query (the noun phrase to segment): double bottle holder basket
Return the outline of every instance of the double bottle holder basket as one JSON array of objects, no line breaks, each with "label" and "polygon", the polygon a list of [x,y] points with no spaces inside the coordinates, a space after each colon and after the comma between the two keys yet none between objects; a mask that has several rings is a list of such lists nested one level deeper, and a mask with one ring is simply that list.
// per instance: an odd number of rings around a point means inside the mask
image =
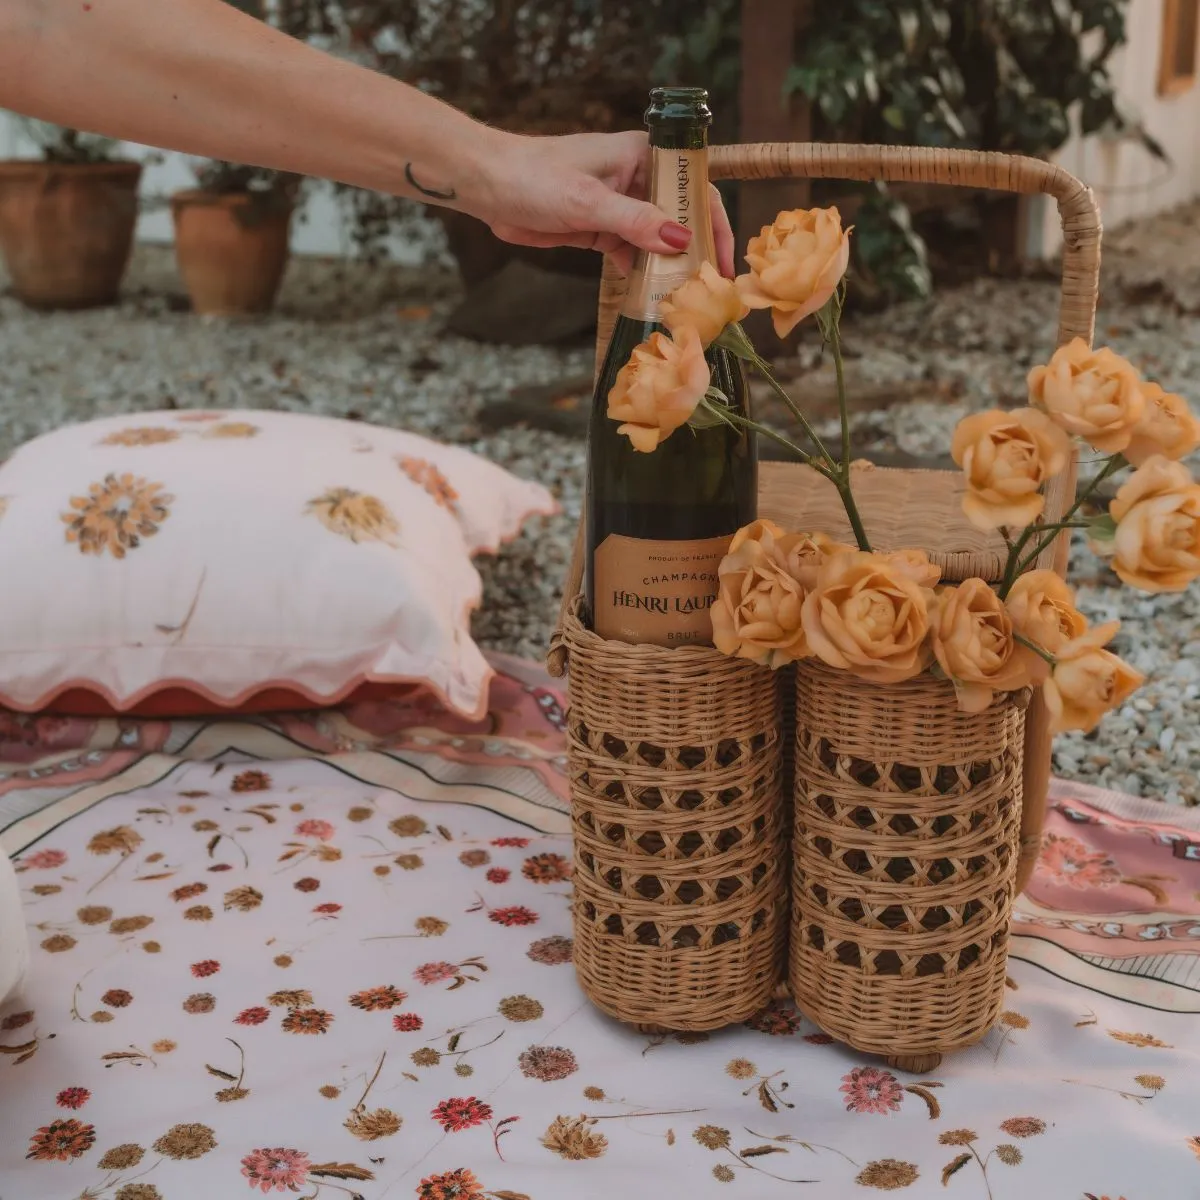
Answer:
[{"label": "double bottle holder basket", "polygon": [[[974,1044],[992,1028],[1003,1007],[1012,906],[1037,857],[1049,775],[1049,737],[1040,700],[1025,693],[1003,694],[981,714],[959,712],[951,684],[928,675],[900,684],[877,686],[809,659],[777,672],[705,648],[636,646],[600,639],[579,619],[582,542],[578,542],[549,659],[553,674],[568,674],[568,727],[573,819],[575,961],[582,988],[599,1010],[643,1030],[704,1031],[746,1020],[786,993],[818,1027],[850,1046],[912,1071],[933,1070],[943,1053]],[[713,148],[713,177],[752,179],[791,176],[903,180],[1052,195],[1058,203],[1066,243],[1058,341],[1093,337],[1101,223],[1091,192],[1066,172],[1045,162],[994,154],[881,147],[785,144]],[[922,546],[949,581],[998,571],[1002,553],[960,517],[960,482],[951,474],[876,469],[858,501],[878,549]],[[774,462],[761,468],[760,513],[788,527],[849,536],[835,502],[813,471]],[[601,357],[621,299],[620,277],[606,268],[599,321]],[[1061,542],[1043,565],[1066,568]],[[1059,486],[1073,488],[1073,470]]]}]

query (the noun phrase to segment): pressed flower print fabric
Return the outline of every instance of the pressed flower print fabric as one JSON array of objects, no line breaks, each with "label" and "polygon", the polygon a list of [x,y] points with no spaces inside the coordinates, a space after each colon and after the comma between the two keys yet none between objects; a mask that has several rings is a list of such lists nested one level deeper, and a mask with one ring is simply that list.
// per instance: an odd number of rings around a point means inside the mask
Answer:
[{"label": "pressed flower print fabric", "polygon": [[7,1200],[205,1200],[282,1194],[330,1200],[609,1200],[613,1197],[869,1197],[883,1192],[964,1200],[1190,1200],[1200,1192],[1200,824],[1194,814],[1056,784],[1041,867],[1020,907],[1004,1015],[982,1044],[917,1077],[837,1045],[782,1000],[739,1027],[708,1036],[644,1036],[603,1019],[581,995],[573,974],[562,701],[536,669],[499,658],[487,717],[474,723],[414,701],[221,724],[0,718],[0,809],[24,902],[34,958],[27,984],[0,1009],[0,1195]]},{"label": "pressed flower print fabric", "polygon": [[175,716],[240,708],[299,707],[342,700],[358,689],[401,685],[425,688],[454,710],[479,717],[486,707],[488,668],[469,631],[469,614],[481,599],[481,580],[470,559],[515,535],[529,516],[556,510],[548,491],[470,453],[407,433],[340,420],[277,412],[165,412],[102,419],[61,429],[23,445],[0,469],[0,577],[6,581],[0,641],[0,704],[23,711],[167,713]]}]

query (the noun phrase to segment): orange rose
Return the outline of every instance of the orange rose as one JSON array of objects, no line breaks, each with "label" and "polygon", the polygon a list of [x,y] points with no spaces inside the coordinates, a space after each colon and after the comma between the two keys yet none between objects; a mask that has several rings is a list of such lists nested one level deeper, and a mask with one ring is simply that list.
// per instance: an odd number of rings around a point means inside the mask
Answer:
[{"label": "orange rose", "polygon": [[1158,454],[1172,460],[1179,460],[1188,456],[1200,446],[1200,419],[1193,414],[1186,401],[1179,395],[1167,393],[1156,383],[1143,383],[1142,388],[1145,408],[1141,419],[1132,431],[1132,438],[1123,453],[1132,464],[1140,465],[1152,456]]},{"label": "orange rose", "polygon": [[931,589],[937,585],[941,576],[941,568],[930,561],[926,552],[920,549],[905,549],[887,553],[882,556],[893,568],[907,575],[920,586]]},{"label": "orange rose", "polygon": [[743,320],[750,308],[742,301],[734,280],[724,278],[709,262],[703,262],[698,273],[669,295],[660,305],[663,322],[675,337],[684,328],[694,328],[704,347],[710,346],[728,325]]},{"label": "orange rose", "polygon": [[1104,648],[1119,628],[1119,622],[1114,621],[1093,629],[1063,646],[1056,653],[1057,662],[1044,686],[1044,697],[1054,733],[1076,730],[1090,732],[1107,712],[1122,704],[1144,681],[1144,676]]},{"label": "orange rose", "polygon": [[1071,445],[1069,436],[1044,414],[1034,409],[1025,408],[1009,413],[991,410],[966,417],[956,426],[951,445],[952,458],[965,471],[967,487],[962,506],[972,525],[985,530],[1003,526],[1026,527],[1042,513],[1045,502],[1040,490],[1046,481],[1063,470],[1070,458]]},{"label": "orange rose", "polygon": [[1185,466],[1156,455],[1139,467],[1117,492],[1109,511],[1117,526],[1113,538],[1113,568],[1123,581],[1146,592],[1180,592],[1200,575],[1200,485],[1195,483]]},{"label": "orange rose", "polygon": [[683,329],[676,340],[658,332],[635,348],[628,363],[621,369],[608,396],[607,416],[621,423],[618,432],[629,437],[635,451],[650,452],[690,419],[710,384],[711,373],[699,338],[694,329]]},{"label": "orange rose", "polygon": [[769,522],[759,522],[739,532],[719,568],[719,593],[711,609],[714,645],[722,653],[777,668],[809,654],[801,617],[806,592],[800,583],[790,575],[780,559],[774,533],[779,530]]},{"label": "orange rose", "polygon": [[815,585],[817,573],[822,563],[833,553],[854,548],[834,541],[821,533],[790,533],[765,517],[745,526],[736,533],[730,545],[730,553],[735,552],[747,539],[761,543],[778,564],[807,591]]},{"label": "orange rose", "polygon": [[811,651],[830,665],[876,683],[892,683],[915,677],[927,668],[934,657],[927,642],[932,594],[884,556],[858,551],[844,551],[831,556],[819,570],[815,589],[805,599],[802,621]]},{"label": "orange rose", "polygon": [[966,712],[981,712],[990,705],[996,691],[1016,691],[1031,684],[1039,656],[1015,641],[1012,620],[1002,601],[983,579],[973,578],[939,593],[933,632],[934,653],[941,668],[953,683],[960,709]]},{"label": "orange rose", "polygon": [[750,239],[745,257],[751,271],[737,278],[737,288],[745,304],[754,309],[771,308],[776,334],[785,338],[803,318],[819,310],[828,302],[846,271],[849,260],[849,230],[843,231],[839,211],[832,207],[824,209],[782,211],[772,224],[763,227],[759,235]]},{"label": "orange rose", "polygon": [[1032,403],[1046,411],[1055,422],[1070,433],[1081,437],[1096,449],[1108,454],[1124,451],[1145,411],[1145,400],[1137,372],[1128,361],[1106,348],[1093,351],[1078,337],[1056,351],[1047,366],[1035,367],[1028,376],[1029,395]]},{"label": "orange rose", "polygon": [[[1058,574],[1049,570],[1035,570],[1019,577],[1009,591],[1006,603],[1015,631],[1046,650],[1053,653],[1067,642],[1081,636],[1087,628],[1087,621],[1075,607],[1073,590]],[[1049,667],[1040,659],[1035,659],[1035,678],[1044,676]]]},{"label": "orange rose", "polygon": [[760,518],[737,530],[730,543],[729,553],[733,553],[748,541],[759,543],[769,550],[773,549],[780,540],[788,536],[785,530],[775,522],[765,518]]},{"label": "orange rose", "polygon": [[833,540],[820,532],[787,534],[779,545],[788,572],[802,584],[807,591],[815,587],[821,566],[833,556],[843,552],[854,552],[856,548]]}]

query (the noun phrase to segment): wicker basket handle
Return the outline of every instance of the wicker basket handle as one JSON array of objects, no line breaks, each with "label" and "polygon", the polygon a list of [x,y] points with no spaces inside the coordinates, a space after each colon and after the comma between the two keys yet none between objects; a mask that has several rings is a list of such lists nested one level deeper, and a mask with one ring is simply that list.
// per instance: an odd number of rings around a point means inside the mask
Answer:
[{"label": "wicker basket handle", "polygon": [[[990,152],[895,146],[801,143],[758,143],[714,146],[710,153],[710,174],[713,179],[827,178],[929,183],[1026,194],[1043,193],[1057,200],[1064,238],[1062,279],[1057,346],[1081,336],[1090,346],[1094,333],[1098,289],[1102,227],[1099,209],[1090,189],[1063,168],[1039,159]],[[550,673],[557,678],[565,674],[567,656],[562,636],[562,618],[581,587],[584,545],[582,520],[564,587],[562,614],[550,642],[547,663]],[[597,375],[625,292],[625,280],[606,257],[600,290],[596,362]],[[1073,468],[1054,481],[1056,489],[1064,493],[1075,488]]]},{"label": "wicker basket handle", "polygon": [[990,152],[890,146],[800,143],[715,146],[710,153],[710,172],[713,179],[757,180],[795,177],[930,183],[1025,194],[1044,193],[1057,200],[1064,238],[1062,288],[1057,345],[1078,336],[1091,344],[1096,314],[1102,226],[1099,209],[1090,189],[1063,168],[1043,160]]}]

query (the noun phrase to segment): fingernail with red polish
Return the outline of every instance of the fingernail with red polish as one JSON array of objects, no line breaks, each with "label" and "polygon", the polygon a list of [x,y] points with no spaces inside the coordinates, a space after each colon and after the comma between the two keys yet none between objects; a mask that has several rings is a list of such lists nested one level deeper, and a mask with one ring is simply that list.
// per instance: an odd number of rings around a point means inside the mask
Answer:
[{"label": "fingernail with red polish", "polygon": [[666,222],[661,227],[659,231],[660,238],[668,245],[677,250],[683,250],[687,248],[692,238],[692,231],[674,222]]}]

